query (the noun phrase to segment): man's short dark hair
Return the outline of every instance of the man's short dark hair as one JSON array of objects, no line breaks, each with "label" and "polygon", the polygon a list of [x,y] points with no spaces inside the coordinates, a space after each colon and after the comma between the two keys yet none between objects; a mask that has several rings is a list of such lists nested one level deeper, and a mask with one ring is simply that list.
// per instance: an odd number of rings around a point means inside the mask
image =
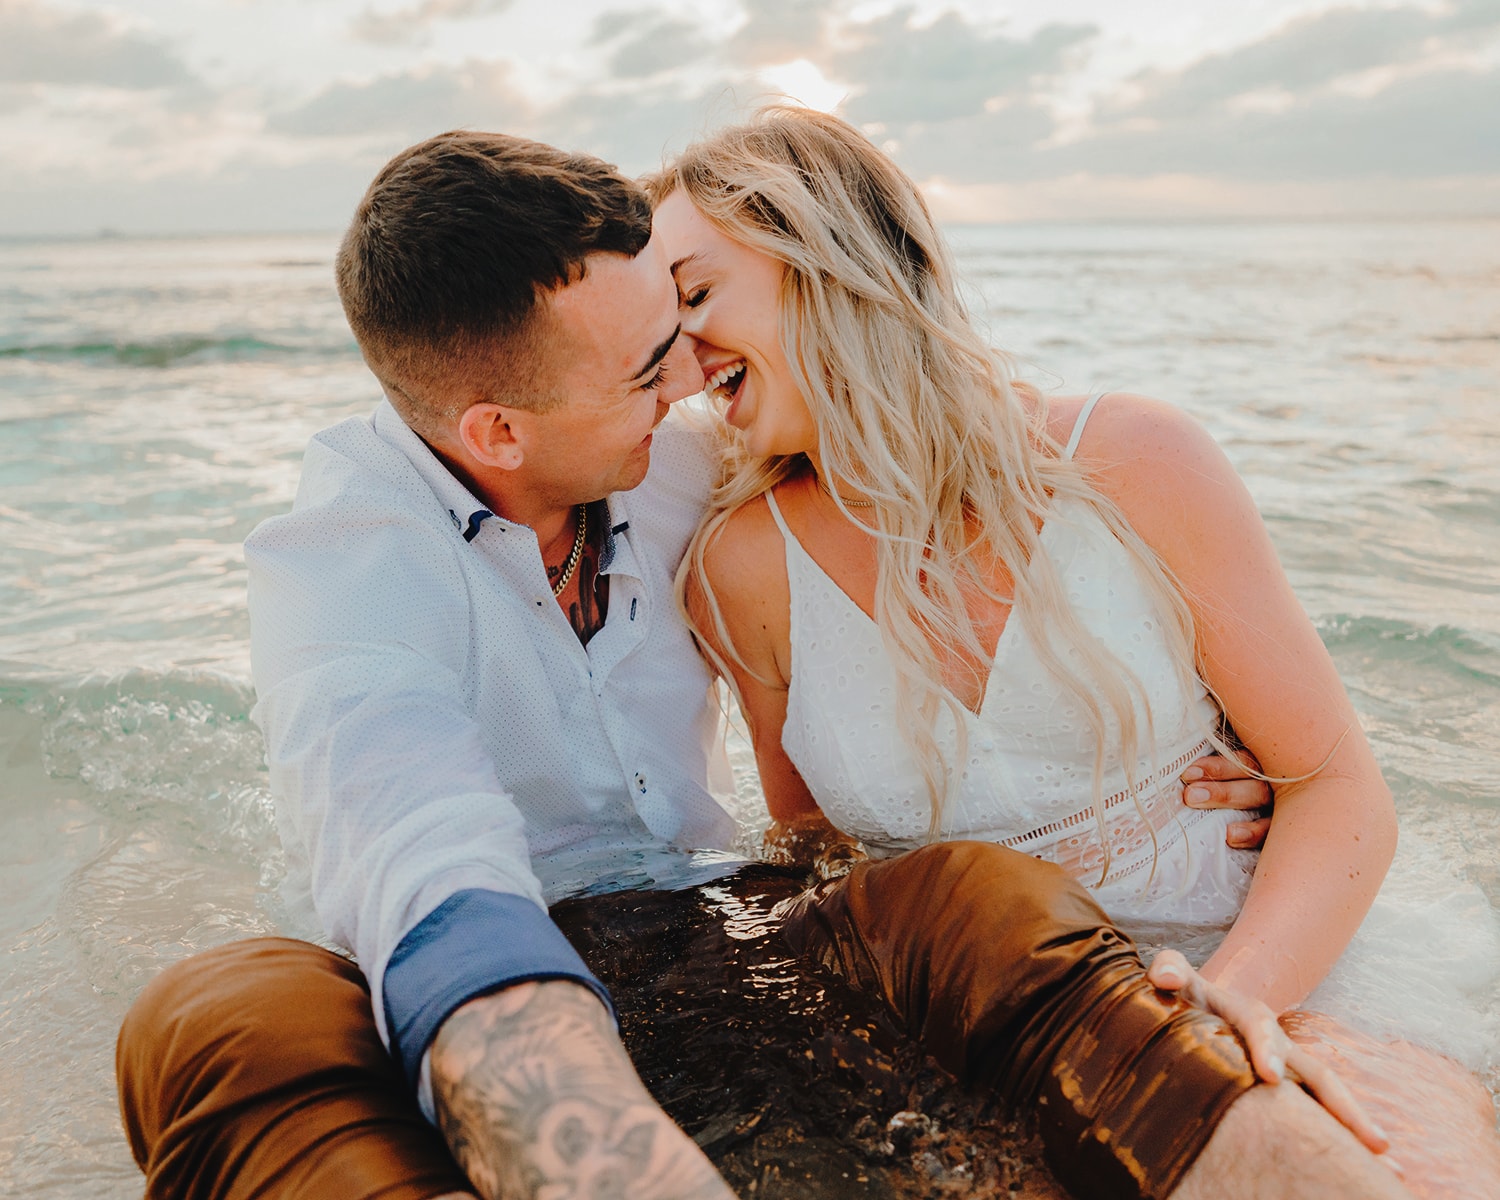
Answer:
[{"label": "man's short dark hair", "polygon": [[436,136],[399,153],[381,170],[362,199],[337,255],[336,278],[346,316],[368,363],[406,419],[419,432],[433,431],[475,402],[491,400],[533,410],[556,402],[535,369],[543,334],[540,301],[547,292],[582,278],[589,254],[612,251],[634,257],[650,239],[651,209],[644,191],[605,162],[521,138],[492,133],[455,131]]}]

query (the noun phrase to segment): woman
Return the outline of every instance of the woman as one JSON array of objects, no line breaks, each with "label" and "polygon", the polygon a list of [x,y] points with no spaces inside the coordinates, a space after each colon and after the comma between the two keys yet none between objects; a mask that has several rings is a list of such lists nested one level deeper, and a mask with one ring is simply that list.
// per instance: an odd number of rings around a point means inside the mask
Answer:
[{"label": "woman", "polygon": [[[1327,653],[1291,591],[1247,492],[1207,433],[1178,411],[1137,396],[1047,398],[1012,381],[1009,366],[969,325],[946,249],[914,185],[854,129],[836,118],[798,110],[774,110],[694,146],[651,186],[682,303],[683,323],[733,436],[714,510],[690,548],[681,580],[686,608],[707,653],[732,682],[748,722],[769,810],[779,829],[827,820],[882,855],[944,837],[995,840],[1057,862],[1087,884],[1115,919],[1143,928],[1233,925],[1201,970],[1206,977],[1285,1012],[1304,1000],[1340,957],[1375,899],[1396,847],[1394,804]],[[1500,1194],[1500,1161],[1487,1094],[1445,1058],[1365,1042],[1366,1100],[1390,1132],[1409,1185],[1428,1195]],[[1225,844],[1233,813],[1182,810],[1177,780],[1184,767],[1223,739],[1226,721],[1281,788],[1260,856]],[[1411,1116],[1416,1083],[1439,1078],[1451,1096],[1443,1117],[1466,1152],[1449,1156]],[[1288,1027],[1332,1053],[1347,1053],[1355,1038],[1301,1015]],[[1456,1160],[1451,1178],[1414,1162],[1428,1151]]]}]

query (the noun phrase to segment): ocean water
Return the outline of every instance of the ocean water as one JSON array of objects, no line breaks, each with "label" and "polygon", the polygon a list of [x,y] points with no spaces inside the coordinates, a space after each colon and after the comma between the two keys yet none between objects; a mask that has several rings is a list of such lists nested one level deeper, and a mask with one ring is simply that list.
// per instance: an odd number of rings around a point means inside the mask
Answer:
[{"label": "ocean water", "polygon": [[[0,1196],[135,1198],[142,1188],[118,1127],[113,1088],[112,1040],[129,1001],[157,970],[196,949],[286,927],[275,889],[281,872],[249,682],[241,539],[262,519],[289,506],[308,436],[377,400],[339,311],[331,282],[334,236],[0,242]],[[1365,224],[1043,225],[954,229],[975,312],[1040,382],[1073,392],[1103,387],[1151,392],[1187,407],[1210,427],[1249,482],[1296,588],[1337,661],[1396,795],[1404,828],[1500,903],[1500,221]],[[742,750],[744,836],[752,840],[758,807]]]}]

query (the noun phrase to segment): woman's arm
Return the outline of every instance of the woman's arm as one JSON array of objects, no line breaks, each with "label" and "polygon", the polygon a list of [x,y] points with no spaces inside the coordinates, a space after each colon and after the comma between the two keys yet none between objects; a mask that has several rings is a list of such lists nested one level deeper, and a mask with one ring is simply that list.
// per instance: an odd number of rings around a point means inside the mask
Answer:
[{"label": "woman's arm", "polygon": [[1194,615],[1201,671],[1224,706],[1238,734],[1271,777],[1312,777],[1277,789],[1274,817],[1244,909],[1223,944],[1202,969],[1206,977],[1281,1010],[1298,1003],[1319,983],[1352,937],[1381,884],[1394,852],[1397,830],[1393,801],[1326,649],[1293,593],[1253,501],[1221,450],[1201,426],[1177,409],[1139,397],[1112,394],[1097,408],[1079,448],[1079,462],[1177,577]]},{"label": "woman's arm", "polygon": [[766,855],[774,862],[836,874],[859,844],[838,831],[826,818],[782,746],[790,673],[790,595],[785,563],[785,545],[765,503],[758,500],[733,513],[706,549],[703,564],[735,653],[718,638],[706,596],[695,578],[689,575],[684,600],[696,633],[728,668],[742,714],[747,722],[771,823],[765,834]]}]

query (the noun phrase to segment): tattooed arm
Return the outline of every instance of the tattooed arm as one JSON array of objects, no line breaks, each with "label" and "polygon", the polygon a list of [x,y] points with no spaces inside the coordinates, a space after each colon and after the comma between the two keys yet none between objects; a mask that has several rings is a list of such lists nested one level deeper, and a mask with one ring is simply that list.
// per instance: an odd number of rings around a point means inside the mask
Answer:
[{"label": "tattooed arm", "polygon": [[605,1008],[584,986],[561,980],[515,985],[463,1005],[441,1027],[431,1048],[432,1085],[440,1127],[454,1155],[484,1200],[519,1200],[629,1195],[634,1200],[733,1200],[733,1195],[695,1144],[657,1105],[634,1071]]}]

